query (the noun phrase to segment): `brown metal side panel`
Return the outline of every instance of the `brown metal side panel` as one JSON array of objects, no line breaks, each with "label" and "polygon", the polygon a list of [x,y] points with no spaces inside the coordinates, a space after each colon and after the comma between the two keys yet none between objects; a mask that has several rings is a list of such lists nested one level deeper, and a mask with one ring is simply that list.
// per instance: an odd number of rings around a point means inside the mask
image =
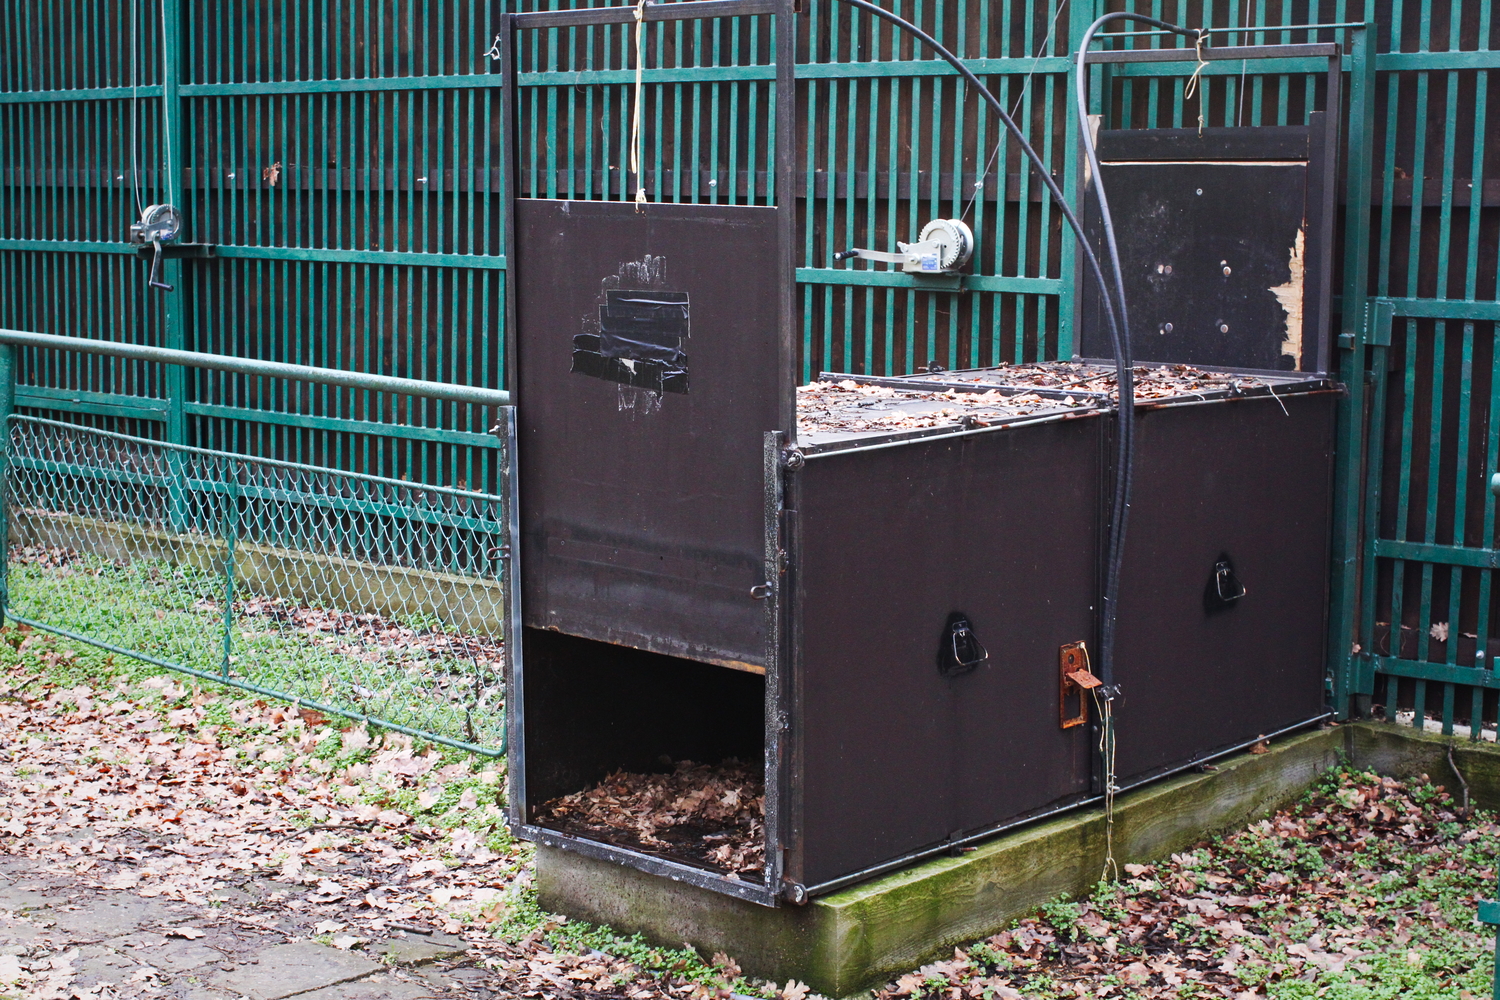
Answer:
[{"label": "brown metal side panel", "polygon": [[[1320,715],[1324,704],[1325,627],[1335,395],[1329,392],[1141,411],[1138,419],[1135,474],[1122,576],[1115,677],[1122,693],[1117,705],[1117,774],[1124,780],[1182,764]],[[1212,609],[1205,602],[1215,563],[1227,555],[1246,594],[1229,606]]]},{"label": "brown metal side panel", "polygon": [[[520,199],[516,206],[515,267],[518,351],[522,542],[526,549],[523,579],[526,625],[698,660],[764,665],[763,606],[750,592],[763,578],[763,433],[776,428],[779,385],[776,297],[764,291],[778,286],[774,208],[651,204],[638,214],[633,204]],[[645,316],[653,309],[670,312],[681,301],[686,311],[658,328],[618,333],[612,355],[605,311]],[[652,387],[667,370],[663,392]]]},{"label": "brown metal side panel", "polygon": [[[804,782],[788,872],[807,885],[821,883],[1087,792],[1091,765],[1087,726],[1064,731],[1059,724],[1059,646],[1093,636],[1103,418],[1083,418],[958,438],[812,458],[799,476],[801,635],[793,724],[796,764]],[[965,613],[989,654],[988,662],[968,674],[942,676],[937,659],[950,613]]]}]

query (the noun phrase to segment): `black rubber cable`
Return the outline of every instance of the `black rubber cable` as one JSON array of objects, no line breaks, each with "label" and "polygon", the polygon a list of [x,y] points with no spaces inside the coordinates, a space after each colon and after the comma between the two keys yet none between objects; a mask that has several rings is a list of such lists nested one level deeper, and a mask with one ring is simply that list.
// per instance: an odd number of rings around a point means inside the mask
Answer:
[{"label": "black rubber cable", "polygon": [[[1121,272],[1111,218],[1106,209],[1102,214],[1116,279],[1113,292],[1082,226],[1064,194],[1033,147],[996,97],[962,61],[928,33],[910,22],[866,0],[838,0],[894,24],[923,43],[949,64],[985,99],[1015,139],[1070,224],[1104,300],[1116,368],[1120,413],[1112,513],[1108,541],[1100,642],[1100,675],[1106,697],[1114,697],[1113,656],[1120,566],[1126,524],[1133,460],[1134,402],[1132,368]],[[1130,17],[1197,38],[1201,33],[1141,15],[1115,14],[1098,19],[1085,36],[1085,46],[1099,26],[1114,17]],[[1081,128],[1095,183],[1099,184],[1099,171],[1080,86]],[[1079,57],[1080,73],[1083,68],[1082,48]]]},{"label": "black rubber cable", "polygon": [[1119,579],[1128,519],[1133,472],[1135,414],[1133,384],[1133,359],[1129,339],[1129,318],[1122,271],[1114,227],[1087,111],[1087,53],[1097,29],[1111,20],[1131,20],[1161,28],[1200,42],[1209,34],[1205,29],[1188,29],[1145,15],[1126,12],[1107,13],[1093,22],[1081,38],[1076,59],[1075,115],[1099,207],[1102,227],[1115,283],[1115,298],[1119,311],[1119,324],[1126,336],[1115,340],[1118,398],[1116,465],[1112,511],[1107,547],[1099,657],[1104,697],[1111,698],[1118,692],[1113,677],[1114,650],[1118,615]]}]

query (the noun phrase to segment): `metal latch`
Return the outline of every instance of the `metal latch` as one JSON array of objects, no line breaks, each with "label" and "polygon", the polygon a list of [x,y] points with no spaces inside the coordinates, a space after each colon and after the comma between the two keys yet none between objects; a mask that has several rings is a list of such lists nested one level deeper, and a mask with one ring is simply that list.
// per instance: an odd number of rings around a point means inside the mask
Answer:
[{"label": "metal latch", "polygon": [[[1087,724],[1089,717],[1087,692],[1101,686],[1102,682],[1089,670],[1086,643],[1079,641],[1060,646],[1059,660],[1060,674],[1060,690],[1059,710],[1060,728],[1067,729]],[[1070,700],[1077,698],[1077,714],[1069,715]]]},{"label": "metal latch", "polygon": [[914,243],[897,242],[898,252],[894,253],[857,248],[842,251],[834,254],[835,261],[859,258],[881,263],[899,264],[905,273],[934,275],[951,275],[960,273],[972,257],[974,238],[968,226],[961,219],[934,219],[925,225]]},{"label": "metal latch", "polygon": [[1213,611],[1229,607],[1246,595],[1246,588],[1235,574],[1232,561],[1227,554],[1221,553],[1214,565],[1211,577],[1205,591],[1204,601],[1206,610]]},{"label": "metal latch", "polygon": [[970,672],[988,660],[989,654],[975,634],[971,623],[964,613],[956,611],[951,613],[945,626],[938,654],[939,671],[945,676],[952,677]]}]

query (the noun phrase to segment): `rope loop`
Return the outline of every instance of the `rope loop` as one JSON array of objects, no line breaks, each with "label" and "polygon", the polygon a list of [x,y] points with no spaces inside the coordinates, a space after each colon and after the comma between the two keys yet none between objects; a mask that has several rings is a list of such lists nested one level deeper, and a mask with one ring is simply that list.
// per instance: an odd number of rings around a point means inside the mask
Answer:
[{"label": "rope loop", "polygon": [[[1200,79],[1203,70],[1209,63],[1203,58],[1202,49],[1208,34],[1206,30],[1199,29],[1195,41],[1195,53],[1197,64],[1184,92],[1184,100],[1190,100],[1198,90]],[[1199,101],[1200,107],[1198,118],[1199,135],[1202,135],[1205,123],[1201,94]]]},{"label": "rope loop", "polygon": [[635,196],[636,211],[641,213],[647,202],[647,198],[642,171],[644,153],[641,123],[643,96],[643,70],[645,50],[645,9],[649,0],[638,0],[634,13],[636,32],[636,76],[630,146],[630,170],[635,175],[637,188]]}]

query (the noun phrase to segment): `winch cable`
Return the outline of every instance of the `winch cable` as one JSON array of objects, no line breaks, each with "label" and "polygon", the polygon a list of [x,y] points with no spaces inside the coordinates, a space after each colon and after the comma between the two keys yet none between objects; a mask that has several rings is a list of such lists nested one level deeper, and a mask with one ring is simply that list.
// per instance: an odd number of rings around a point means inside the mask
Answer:
[{"label": "winch cable", "polygon": [[837,0],[842,3],[865,11],[894,25],[924,44],[935,54],[950,64],[961,77],[990,105],[1005,127],[1016,139],[1021,150],[1031,163],[1037,175],[1046,187],[1072,229],[1107,306],[1106,313],[1112,343],[1117,360],[1117,378],[1129,374],[1118,369],[1118,359],[1123,357],[1122,328],[1118,320],[1112,294],[1099,261],[1090,244],[1083,229],[1066,196],[1024,134],[992,91],[955,55],[933,37],[915,24],[867,0]]},{"label": "winch cable", "polygon": [[[1044,163],[999,100],[960,59],[920,27],[866,0],[839,1],[870,13],[902,29],[951,65],[988,103],[1017,142],[1064,215],[1098,285],[1107,317],[1116,370],[1118,410],[1112,515],[1109,526],[1100,638],[1101,723],[1101,750],[1106,763],[1105,788],[1107,823],[1111,823],[1116,779],[1114,771],[1115,743],[1113,703],[1119,692],[1113,674],[1120,571],[1126,531],[1133,472],[1134,422],[1133,360],[1128,339],[1128,314],[1117,242],[1087,114],[1087,76],[1085,55],[1098,28],[1114,19],[1133,20],[1193,39],[1199,51],[1208,33],[1205,29],[1189,29],[1144,15],[1123,12],[1107,14],[1096,20],[1084,34],[1077,55],[1076,109],[1081,139],[1101,211],[1101,223],[1115,281],[1111,287],[1078,217]],[[1112,848],[1106,861],[1106,875],[1113,866]]]},{"label": "winch cable", "polygon": [[[1119,410],[1111,517],[1106,548],[1107,559],[1102,601],[1099,660],[1104,697],[1112,699],[1117,692],[1113,677],[1113,658],[1119,579],[1132,474],[1134,409],[1133,363],[1126,334],[1128,321],[1112,219],[1106,210],[1101,214],[1116,280],[1113,285],[1107,280],[1094,249],[1067,198],[1044,163],[999,100],[959,58],[921,28],[867,0],[839,0],[887,21],[911,35],[951,65],[989,105],[1012,135],[1064,215],[1100,289],[1113,348],[1119,399]],[[1083,52],[1100,25],[1117,16],[1140,20],[1195,38],[1203,33],[1140,15],[1112,14],[1096,20],[1084,37]],[[1079,85],[1082,139],[1089,155],[1093,180],[1101,193],[1098,162],[1087,120],[1082,79]]]},{"label": "winch cable", "polygon": [[[1100,749],[1104,775],[1106,854],[1101,878],[1117,877],[1112,835],[1117,784],[1115,767],[1117,739],[1113,704],[1120,691],[1112,676],[1118,611],[1119,582],[1133,474],[1135,409],[1133,386],[1133,358],[1130,351],[1128,310],[1117,241],[1088,113],[1087,54],[1097,29],[1113,20],[1129,20],[1157,27],[1193,39],[1199,63],[1194,80],[1204,65],[1200,51],[1208,33],[1205,29],[1188,29],[1145,15],[1119,12],[1102,15],[1084,32],[1076,57],[1075,113],[1099,212],[1114,281],[1121,327],[1127,331],[1122,344],[1117,343],[1118,397],[1117,416],[1117,462],[1114,499],[1108,543],[1100,641],[1101,687],[1096,690],[1101,720]],[[1204,119],[1200,112],[1200,133]]]},{"label": "winch cable", "polygon": [[1116,345],[1118,378],[1117,462],[1114,497],[1108,543],[1100,641],[1100,678],[1105,699],[1112,699],[1118,692],[1113,676],[1114,650],[1118,612],[1119,580],[1128,516],[1133,473],[1135,411],[1133,385],[1133,362],[1128,335],[1129,317],[1116,236],[1088,114],[1086,54],[1099,27],[1113,20],[1129,20],[1154,26],[1193,39],[1199,50],[1208,33],[1205,29],[1188,29],[1147,15],[1125,12],[1108,13],[1095,20],[1083,35],[1076,58],[1075,114],[1100,214],[1101,225],[1111,266],[1120,327],[1128,332]]}]

